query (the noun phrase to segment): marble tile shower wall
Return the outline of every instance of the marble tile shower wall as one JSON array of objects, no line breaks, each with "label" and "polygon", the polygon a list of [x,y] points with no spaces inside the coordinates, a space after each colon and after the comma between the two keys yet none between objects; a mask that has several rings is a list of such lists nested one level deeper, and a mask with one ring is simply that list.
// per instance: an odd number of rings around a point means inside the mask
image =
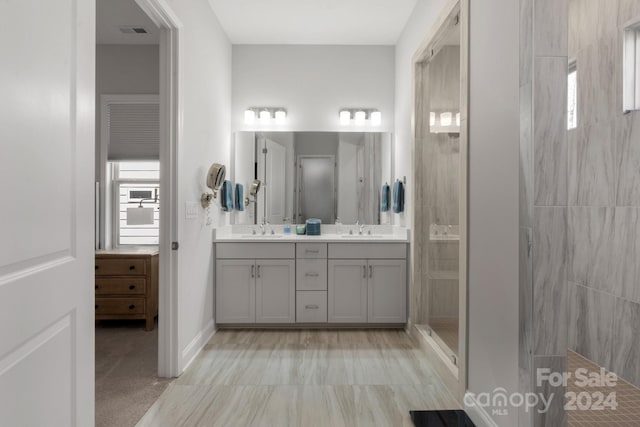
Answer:
[{"label": "marble tile shower wall", "polygon": [[622,113],[622,37],[624,25],[635,18],[640,18],[640,0],[569,0],[569,57],[575,59],[578,76],[578,128],[568,132],[569,199],[568,226],[568,260],[567,279],[569,283],[569,348],[615,373],[634,385],[640,385],[640,260],[640,112]]},{"label": "marble tile shower wall", "polygon": [[520,426],[563,426],[567,423],[562,396],[565,390],[535,385],[534,376],[536,369],[548,368],[556,372],[565,371],[568,340],[568,296],[567,275],[569,195],[568,151],[566,121],[567,66],[568,62],[568,0],[521,0],[520,75],[520,290],[520,320],[519,365],[520,391],[542,393],[548,396],[555,394],[550,410],[545,413],[520,410]]},{"label": "marble tile shower wall", "polygon": [[[618,374],[629,382],[640,385],[640,196],[640,113],[622,114],[621,90],[622,26],[640,14],[640,0],[521,0],[520,139],[520,391],[557,392],[562,390],[536,389],[534,379],[535,369],[543,367],[561,371],[566,365],[566,350],[570,348]],[[565,128],[568,60],[575,60],[578,76],[578,128],[568,132]],[[559,426],[567,424],[560,399],[549,414],[521,413],[520,425]]]}]

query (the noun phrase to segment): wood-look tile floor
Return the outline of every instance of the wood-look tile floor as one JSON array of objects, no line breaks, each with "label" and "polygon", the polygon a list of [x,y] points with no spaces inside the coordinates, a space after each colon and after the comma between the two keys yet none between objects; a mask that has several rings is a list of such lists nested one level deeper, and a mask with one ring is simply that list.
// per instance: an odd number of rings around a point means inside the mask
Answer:
[{"label": "wood-look tile floor", "polygon": [[409,409],[458,409],[459,405],[445,387],[434,366],[437,356],[424,353],[403,330],[341,330],[323,331],[223,330],[217,332],[202,352],[182,376],[171,384],[137,426],[354,426],[410,426]]}]

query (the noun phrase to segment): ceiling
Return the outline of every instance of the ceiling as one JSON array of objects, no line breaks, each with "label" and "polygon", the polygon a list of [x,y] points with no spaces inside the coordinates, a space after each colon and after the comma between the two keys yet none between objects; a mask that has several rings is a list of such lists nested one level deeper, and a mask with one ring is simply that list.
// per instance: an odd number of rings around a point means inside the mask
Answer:
[{"label": "ceiling", "polygon": [[[96,44],[159,44],[159,31],[155,25],[150,19],[137,5],[134,0],[97,0],[96,5]],[[120,30],[120,26],[135,27],[143,27],[150,33],[146,34],[123,34]]]},{"label": "ceiling", "polygon": [[349,45],[354,44],[383,45],[395,45],[399,38],[418,0],[208,0],[232,44],[328,44]]}]

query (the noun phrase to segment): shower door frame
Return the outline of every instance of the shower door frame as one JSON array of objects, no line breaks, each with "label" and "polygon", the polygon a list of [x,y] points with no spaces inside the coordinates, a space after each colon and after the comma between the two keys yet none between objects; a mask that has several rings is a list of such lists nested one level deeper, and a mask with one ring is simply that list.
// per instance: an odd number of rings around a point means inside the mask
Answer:
[{"label": "shower door frame", "polygon": [[[422,175],[422,143],[418,128],[420,119],[428,121],[429,117],[422,113],[423,105],[419,98],[423,94],[421,85],[416,81],[421,72],[422,64],[436,53],[434,49],[457,16],[457,23],[460,27],[460,163],[459,212],[459,299],[457,373],[458,385],[457,390],[452,390],[459,401],[463,401],[467,389],[468,351],[468,308],[467,304],[468,290],[468,186],[469,154],[468,122],[469,72],[469,0],[449,0],[429,33],[414,54],[412,61],[412,92],[413,96],[412,117],[412,139],[413,181],[417,190],[413,191],[411,242],[411,290],[413,294],[423,281],[421,268],[422,252],[427,249],[423,244],[425,234],[430,231],[418,229],[416,220],[422,217],[423,203],[419,185]],[[413,331],[417,326],[412,317],[409,326]],[[412,295],[411,299],[414,304],[419,304]],[[420,336],[420,332],[416,330],[416,335]]]}]

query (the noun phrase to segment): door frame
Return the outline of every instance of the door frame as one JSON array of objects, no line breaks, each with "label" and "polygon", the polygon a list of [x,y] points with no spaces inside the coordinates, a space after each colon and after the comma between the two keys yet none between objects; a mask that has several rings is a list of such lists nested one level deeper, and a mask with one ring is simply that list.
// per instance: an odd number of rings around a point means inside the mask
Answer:
[{"label": "door frame", "polygon": [[[433,46],[437,43],[457,14],[460,31],[460,111],[461,115],[460,138],[459,235],[459,334],[457,390],[451,390],[462,404],[468,386],[468,281],[468,207],[469,137],[468,126],[469,110],[469,28],[470,0],[448,0],[441,13],[430,31],[416,50],[412,58],[412,139],[413,181],[417,186],[422,177],[421,150],[416,118],[423,104],[418,98],[418,91],[421,87],[416,78],[419,73],[420,64],[431,56]],[[421,279],[422,272],[417,260],[422,254],[416,247],[416,241],[430,230],[417,229],[416,220],[422,213],[422,199],[420,191],[414,191],[412,203],[411,254],[410,280],[412,293]],[[410,318],[409,325],[410,329],[417,328]],[[419,332],[415,336],[422,336]]]},{"label": "door frame", "polygon": [[163,202],[160,208],[160,235],[158,345],[158,376],[163,377],[177,377],[180,373],[180,362],[181,358],[178,339],[178,282],[180,261],[177,251],[173,247],[174,242],[179,242],[180,232],[178,198],[179,164],[179,149],[182,136],[181,118],[183,109],[180,96],[179,63],[180,32],[182,24],[166,0],[135,0],[138,5],[160,29],[160,151],[160,198]]}]

